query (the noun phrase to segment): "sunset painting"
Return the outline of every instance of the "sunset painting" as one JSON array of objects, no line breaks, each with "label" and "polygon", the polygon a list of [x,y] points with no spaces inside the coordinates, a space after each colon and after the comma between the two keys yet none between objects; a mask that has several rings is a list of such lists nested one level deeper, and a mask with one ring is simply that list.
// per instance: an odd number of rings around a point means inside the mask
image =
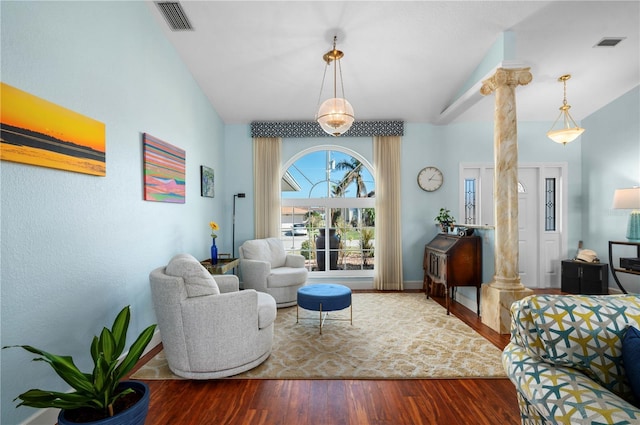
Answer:
[{"label": "sunset painting", "polygon": [[185,203],[185,151],[177,147],[153,137],[145,133],[143,137],[144,172],[144,200],[173,203]]},{"label": "sunset painting", "polygon": [[4,83],[0,83],[0,160],[16,162],[100,176],[106,176],[106,151],[105,124],[45,100]]}]

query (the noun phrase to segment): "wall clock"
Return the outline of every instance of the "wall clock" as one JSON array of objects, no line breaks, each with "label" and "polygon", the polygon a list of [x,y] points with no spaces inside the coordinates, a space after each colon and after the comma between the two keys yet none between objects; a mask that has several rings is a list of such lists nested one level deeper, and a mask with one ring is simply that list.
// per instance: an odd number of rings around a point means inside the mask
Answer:
[{"label": "wall clock", "polygon": [[440,188],[443,183],[443,174],[437,167],[429,166],[424,168],[418,173],[417,180],[419,186],[422,189],[429,192],[432,192]]}]

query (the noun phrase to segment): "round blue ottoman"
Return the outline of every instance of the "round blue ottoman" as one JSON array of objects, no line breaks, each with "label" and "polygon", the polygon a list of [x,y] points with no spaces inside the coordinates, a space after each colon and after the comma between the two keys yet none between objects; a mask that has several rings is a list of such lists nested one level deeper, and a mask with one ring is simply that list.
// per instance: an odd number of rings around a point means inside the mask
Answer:
[{"label": "round blue ottoman", "polygon": [[[343,285],[335,284],[313,284],[301,287],[297,291],[297,307],[314,311],[319,311],[320,315],[320,333],[321,335],[323,325],[329,311],[333,311],[342,310],[351,306],[352,293],[350,288]],[[297,309],[297,324],[299,320],[298,308]],[[349,320],[352,325],[352,309],[351,316]],[[348,319],[327,319],[330,320],[346,320]],[[325,312],[324,318],[321,314]]]}]

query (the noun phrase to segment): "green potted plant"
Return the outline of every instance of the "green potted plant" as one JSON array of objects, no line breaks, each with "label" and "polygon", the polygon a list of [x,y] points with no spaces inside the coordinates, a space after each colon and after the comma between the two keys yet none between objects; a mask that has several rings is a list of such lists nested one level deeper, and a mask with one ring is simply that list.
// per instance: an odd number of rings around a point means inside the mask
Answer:
[{"label": "green potted plant", "polygon": [[435,221],[439,223],[441,227],[442,233],[447,233],[447,228],[451,228],[453,230],[455,222],[455,218],[451,214],[450,210],[445,208],[440,208],[439,213],[435,218]]},{"label": "green potted plant", "polygon": [[76,391],[70,392],[60,392],[31,389],[15,398],[20,401],[18,406],[27,406],[37,408],[56,408],[61,409],[58,419],[58,425],[64,425],[78,423],[131,425],[144,423],[148,409],[149,397],[149,387],[141,381],[121,381],[137,363],[146,347],[152,339],[156,325],[148,326],[130,347],[124,359],[119,359],[125,348],[127,331],[130,319],[130,309],[127,305],[117,316],[111,329],[104,328],[99,336],[94,336],[90,349],[94,365],[92,373],[83,373],[76,366],[70,356],[55,355],[28,345],[7,346],[2,348],[21,348],[38,355],[34,360],[47,362],[61,378]]}]

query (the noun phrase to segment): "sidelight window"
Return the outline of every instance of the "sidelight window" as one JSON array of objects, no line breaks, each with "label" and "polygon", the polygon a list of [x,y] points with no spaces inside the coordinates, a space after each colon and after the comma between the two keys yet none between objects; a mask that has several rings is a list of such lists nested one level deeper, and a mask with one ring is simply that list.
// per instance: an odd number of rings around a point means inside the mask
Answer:
[{"label": "sidelight window", "polygon": [[546,178],[545,181],[545,231],[556,231],[556,178]]}]

